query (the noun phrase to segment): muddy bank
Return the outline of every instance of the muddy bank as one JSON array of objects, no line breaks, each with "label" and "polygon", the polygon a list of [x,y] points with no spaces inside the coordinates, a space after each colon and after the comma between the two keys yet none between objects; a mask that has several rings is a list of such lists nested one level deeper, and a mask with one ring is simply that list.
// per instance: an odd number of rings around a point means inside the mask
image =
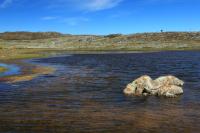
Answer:
[{"label": "muddy bank", "polygon": [[36,78],[41,75],[45,75],[53,73],[55,70],[55,68],[48,66],[42,66],[34,64],[28,63],[22,60],[11,60],[13,61],[8,61],[5,63],[0,63],[0,66],[2,66],[7,69],[5,72],[1,72],[0,75],[0,82],[14,83],[18,82],[29,81],[35,78]]}]

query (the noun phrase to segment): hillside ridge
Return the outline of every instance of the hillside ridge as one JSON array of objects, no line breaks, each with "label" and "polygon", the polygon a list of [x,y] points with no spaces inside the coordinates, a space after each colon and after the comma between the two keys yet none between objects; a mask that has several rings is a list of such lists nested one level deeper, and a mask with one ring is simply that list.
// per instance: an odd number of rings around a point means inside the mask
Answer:
[{"label": "hillside ridge", "polygon": [[161,32],[143,33],[139,33],[126,35],[120,34],[98,35],[78,35],[64,34],[56,32],[6,32],[4,33],[0,33],[0,48],[45,48],[69,50],[89,50],[87,51],[94,50],[131,50],[129,51],[136,50],[191,50],[200,50],[200,32]]}]

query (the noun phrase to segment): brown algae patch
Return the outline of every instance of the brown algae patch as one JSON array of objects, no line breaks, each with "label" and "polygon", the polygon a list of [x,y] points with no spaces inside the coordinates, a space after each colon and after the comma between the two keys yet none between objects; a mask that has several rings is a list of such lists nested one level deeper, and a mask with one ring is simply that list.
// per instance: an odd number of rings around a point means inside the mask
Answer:
[{"label": "brown algae patch", "polygon": [[0,67],[0,73],[7,71],[8,69],[4,67]]},{"label": "brown algae patch", "polygon": [[[10,76],[10,75],[8,76],[0,77],[0,82],[7,82],[12,83],[25,81],[29,81],[41,75],[44,75],[53,73],[55,70],[54,68],[50,67],[39,66],[27,63],[23,63],[23,62],[18,60],[23,59],[29,59],[36,58],[47,57],[52,54],[55,54],[60,52],[59,50],[51,49],[30,49],[32,48],[26,49],[8,48],[3,48],[1,49],[0,50],[0,60],[1,60],[8,63],[9,64],[16,64],[21,67],[20,68],[21,73],[20,75],[14,74]],[[0,73],[2,73],[8,70],[7,68],[0,66]]]},{"label": "brown algae patch", "polygon": [[55,68],[51,67],[46,67],[48,66],[44,67],[43,66],[41,67],[42,66],[38,66],[33,69],[32,70],[32,71],[34,74],[38,74],[42,75],[40,74],[44,75],[53,73],[55,70]]},{"label": "brown algae patch", "polygon": [[54,72],[55,70],[55,68],[49,67],[40,66],[36,66],[32,68],[31,69],[31,70],[21,75],[10,76],[2,78],[1,81],[6,81],[8,83],[14,83],[28,81],[32,80],[38,77],[38,76],[50,74]]}]

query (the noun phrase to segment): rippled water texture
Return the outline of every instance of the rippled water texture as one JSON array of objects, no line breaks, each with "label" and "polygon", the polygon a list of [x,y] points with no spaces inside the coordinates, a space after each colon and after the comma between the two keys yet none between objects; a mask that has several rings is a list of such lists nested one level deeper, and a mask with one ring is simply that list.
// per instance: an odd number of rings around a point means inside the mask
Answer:
[{"label": "rippled water texture", "polygon": [[20,74],[20,68],[18,66],[14,65],[9,65],[2,63],[0,63],[0,67],[3,67],[7,69],[5,72],[1,72],[0,75],[0,77],[14,75]]},{"label": "rippled water texture", "polygon": [[[131,133],[146,133],[150,132],[159,133],[200,133],[200,52],[190,52],[171,52],[149,53],[115,54],[79,54],[63,57],[57,57],[33,60],[36,64],[52,65],[58,69],[54,74],[41,76],[31,81],[13,84],[0,83],[0,132],[24,133],[49,132],[55,133],[70,132],[74,133],[78,132],[89,133],[108,132]],[[127,97],[121,92],[127,83],[144,74],[147,74],[154,78],[163,75],[172,74],[185,81],[184,94],[177,98],[149,97]]]}]

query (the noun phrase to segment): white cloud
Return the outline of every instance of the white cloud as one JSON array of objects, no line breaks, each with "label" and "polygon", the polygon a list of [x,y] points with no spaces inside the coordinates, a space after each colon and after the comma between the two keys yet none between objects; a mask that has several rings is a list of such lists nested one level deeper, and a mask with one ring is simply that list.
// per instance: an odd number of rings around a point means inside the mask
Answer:
[{"label": "white cloud", "polygon": [[[153,3],[165,3],[178,2],[182,1],[183,0],[145,0],[144,2],[148,3],[146,4]],[[191,1],[193,0],[189,0]],[[187,1],[188,0],[186,0],[186,1]]]},{"label": "white cloud", "polygon": [[41,18],[43,20],[54,20],[58,18],[59,17],[50,16],[46,16]]},{"label": "white cloud", "polygon": [[117,6],[123,1],[125,0],[52,0],[54,1],[49,1],[50,3],[49,7],[60,8],[60,7],[65,8],[72,8],[80,10],[89,11],[96,11],[108,9],[113,8]]},{"label": "white cloud", "polygon": [[90,20],[88,18],[82,17],[71,17],[67,18],[63,18],[65,19],[61,20],[71,26],[75,26],[79,24],[84,22],[88,22]]},{"label": "white cloud", "polygon": [[89,19],[85,17],[68,17],[54,16],[45,16],[40,19],[46,21],[50,21],[54,20],[58,22],[65,23],[71,26],[76,26],[76,25],[84,23],[89,21]]},{"label": "white cloud", "polygon": [[11,4],[12,4],[13,0],[5,0],[1,3],[0,4],[0,8],[5,8]]},{"label": "white cloud", "polygon": [[[38,4],[44,4],[49,6],[47,7],[56,8],[69,8],[78,10],[91,11],[96,11],[108,9],[113,8],[119,5],[123,0],[43,0],[39,1],[36,1],[33,3]],[[16,0],[3,0],[2,4],[1,2],[0,4],[0,8],[5,8],[7,7],[16,1]],[[21,1],[27,2],[28,5],[28,3],[30,4],[29,0],[17,0],[17,3],[19,3]]]},{"label": "white cloud", "polygon": [[91,11],[95,11],[107,9],[112,8],[118,6],[121,1],[122,3],[122,0],[85,0],[84,4],[83,2],[81,6],[83,7],[83,9]]}]

